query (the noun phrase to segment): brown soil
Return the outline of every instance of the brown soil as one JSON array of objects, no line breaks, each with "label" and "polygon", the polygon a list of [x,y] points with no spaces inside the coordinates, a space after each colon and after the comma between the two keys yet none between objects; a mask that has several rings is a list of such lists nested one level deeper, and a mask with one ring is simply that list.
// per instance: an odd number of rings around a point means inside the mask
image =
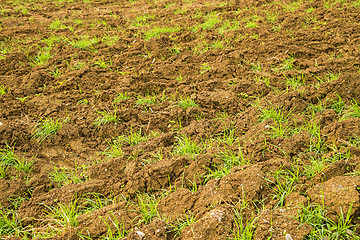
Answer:
[{"label": "brown soil", "polygon": [[[45,232],[58,225],[49,218],[50,209],[75,203],[83,207],[87,199],[114,199],[112,203],[92,211],[82,211],[78,217],[76,226],[63,226],[60,231],[50,234],[48,239],[97,239],[117,229],[110,222],[118,221],[127,233],[127,239],[232,239],[237,230],[236,213],[241,214],[244,222],[255,221],[253,239],[284,239],[287,233],[294,239],[305,239],[314,227],[300,221],[302,207],[318,204],[325,208],[327,217],[336,222],[343,213],[350,213],[352,225],[360,224],[360,205],[359,198],[360,142],[354,142],[360,135],[360,117],[342,118],[349,110],[339,113],[332,104],[339,99],[348,107],[355,101],[360,103],[360,43],[359,8],[350,1],[331,1],[329,9],[322,1],[304,2],[292,11],[284,11],[284,6],[292,6],[290,1],[226,1],[205,0],[183,1],[123,1],[40,1],[17,4],[13,1],[2,1],[0,20],[0,86],[5,87],[6,93],[0,96],[0,149],[13,148],[17,158],[34,161],[31,173],[25,173],[10,166],[6,167],[6,176],[0,179],[0,203],[2,209],[13,209],[12,215],[21,220],[21,227],[31,232],[28,238],[36,238],[34,233]],[[321,143],[308,131],[303,130],[283,136],[274,137],[269,134],[271,127],[276,125],[276,119],[261,120],[261,110],[270,106],[289,114],[289,127],[305,126],[310,122],[316,122],[319,129],[323,153],[308,149],[314,143]],[[246,163],[231,167],[225,177],[209,179],[205,177],[223,163],[219,156],[224,151],[240,152]],[[279,206],[279,199],[273,197],[281,183],[273,176],[280,171],[297,172],[299,177],[291,192]],[[116,137],[141,131],[142,136],[150,136],[147,140],[134,144],[124,143],[122,147],[123,155],[111,158],[104,154]],[[62,128],[55,134],[41,141],[33,137],[37,125],[49,117],[62,122]],[[177,153],[179,141],[185,135],[201,146],[212,139],[214,144],[194,156]],[[187,27],[206,23],[207,14],[216,12],[220,21],[233,20],[239,23],[238,29],[219,31],[221,25],[218,21],[212,28],[200,27],[196,30]],[[156,216],[147,221],[141,221],[140,196],[148,196],[158,200]],[[52,57],[40,64],[34,64],[40,51],[47,46],[45,40],[52,36],[64,38],[53,43],[50,53]],[[60,183],[50,177],[55,168],[74,172],[79,180]],[[145,31],[164,26],[179,26],[178,31],[147,39]],[[334,159],[313,175],[306,172],[312,160],[321,158]],[[117,123],[111,122],[98,126],[94,124],[101,116],[100,111],[116,112]],[[97,43],[83,49],[71,45],[82,36],[99,39]],[[174,226],[191,215],[197,221],[176,232]],[[176,103],[187,97],[198,105],[184,109]],[[236,140],[231,144],[215,140],[228,135],[231,128]],[[292,87],[287,80],[303,77],[302,86]],[[143,22],[143,26],[135,25],[137,16],[154,15]],[[149,95],[154,97],[155,103],[141,104],[138,100]],[[246,27],[246,21],[256,15],[258,27]],[[58,19],[67,27],[51,28],[51,24]],[[324,106],[324,111],[309,112],[309,106]],[[112,46],[104,40],[106,36],[117,36]],[[119,93],[126,94],[130,98],[113,102]],[[279,14],[272,23],[269,19],[269,12]],[[19,197],[23,199],[16,208],[12,199]],[[223,48],[211,47],[219,41],[223,41]],[[187,10],[175,15],[175,9]],[[161,151],[161,158],[153,157]],[[60,77],[53,73],[58,68]],[[23,238],[24,233],[13,233]],[[193,17],[201,12],[203,16]]]}]

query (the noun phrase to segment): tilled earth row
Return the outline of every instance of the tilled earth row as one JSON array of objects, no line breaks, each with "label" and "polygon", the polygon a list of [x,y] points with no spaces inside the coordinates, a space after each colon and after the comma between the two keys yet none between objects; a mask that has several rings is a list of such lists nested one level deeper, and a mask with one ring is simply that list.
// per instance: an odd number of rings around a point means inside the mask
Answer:
[{"label": "tilled earth row", "polygon": [[239,1],[193,0],[169,1],[62,0],[40,1],[1,1],[0,9],[0,239],[10,236],[14,239],[285,239],[359,239],[360,209],[359,191],[360,181],[360,1],[264,1]]}]

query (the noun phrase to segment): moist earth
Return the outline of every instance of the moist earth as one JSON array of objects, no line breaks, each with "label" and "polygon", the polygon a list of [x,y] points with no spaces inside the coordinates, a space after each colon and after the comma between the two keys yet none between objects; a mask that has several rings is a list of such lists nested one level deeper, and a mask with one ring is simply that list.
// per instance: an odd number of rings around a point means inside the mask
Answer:
[{"label": "moist earth", "polygon": [[0,239],[272,239],[360,239],[360,204],[359,197],[360,175],[360,6],[359,1],[319,1],[242,1],[192,0],[170,1],[103,0],[11,1],[3,0],[0,5]]}]

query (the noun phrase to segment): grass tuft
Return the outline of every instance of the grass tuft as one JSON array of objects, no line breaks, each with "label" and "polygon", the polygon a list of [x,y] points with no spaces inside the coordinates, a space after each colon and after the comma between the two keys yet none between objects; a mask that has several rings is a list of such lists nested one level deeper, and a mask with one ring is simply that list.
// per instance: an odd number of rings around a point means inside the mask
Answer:
[{"label": "grass tuft", "polygon": [[175,144],[174,153],[175,153],[179,155],[185,155],[191,157],[193,157],[203,152],[203,148],[198,144],[190,139],[191,138],[184,135],[183,135],[179,137],[175,137],[175,138],[177,141]]},{"label": "grass tuft", "polygon": [[153,38],[159,37],[162,34],[168,33],[169,34],[174,33],[180,31],[180,28],[178,27],[154,27],[144,32],[144,37],[145,41],[147,41]]},{"label": "grass tuft", "polygon": [[116,108],[112,113],[110,110],[98,111],[97,112],[100,116],[95,120],[94,125],[98,127],[100,127],[100,126],[108,123],[112,123],[112,122],[116,124],[119,121],[117,117]]},{"label": "grass tuft", "polygon": [[23,157],[22,159],[16,159],[16,164],[13,166],[19,171],[21,171],[27,173],[31,172],[33,164],[34,164],[34,161],[28,160],[27,160]]},{"label": "grass tuft", "polygon": [[186,227],[191,225],[196,222],[195,216],[191,213],[189,213],[182,219],[176,219],[178,220],[174,223],[167,226],[170,228],[169,232],[173,232],[175,233],[174,236],[175,238],[180,235],[182,230]]},{"label": "grass tuft", "polygon": [[224,177],[230,173],[232,168],[236,166],[240,166],[244,165],[249,164],[249,162],[243,155],[241,148],[240,147],[238,153],[235,152],[227,148],[226,147],[224,151],[220,151],[220,153],[217,157],[220,161],[222,163],[218,164],[214,164],[210,169],[209,167],[209,173],[205,175],[205,182],[207,182],[212,179],[216,179]]},{"label": "grass tuft", "polygon": [[54,231],[52,232],[56,232],[60,233],[66,230],[69,230],[77,227],[79,223],[78,224],[77,218],[83,213],[81,207],[82,206],[79,206],[77,202],[79,200],[75,200],[68,204],[63,204],[59,203],[56,207],[52,207],[46,206],[47,207],[45,219],[48,221],[48,226]]},{"label": "grass tuft", "polygon": [[124,153],[122,149],[122,142],[120,141],[116,141],[116,140],[112,143],[108,145],[110,145],[102,154],[107,158],[114,158],[121,157],[125,154]]},{"label": "grass tuft", "polygon": [[75,184],[83,182],[87,179],[85,175],[84,174],[84,170],[86,170],[86,166],[77,166],[76,164],[75,169],[72,170],[65,167],[58,167],[54,166],[54,170],[49,173],[49,178],[53,181],[57,183],[58,187],[60,187],[64,185],[72,183],[73,184]]},{"label": "grass tuft", "polygon": [[190,99],[190,97],[186,96],[184,97],[180,97],[180,101],[176,104],[186,110],[187,108],[194,107],[198,107],[198,106],[195,102],[194,100]]},{"label": "grass tuft", "polygon": [[116,240],[125,238],[127,236],[128,232],[125,228],[125,226],[124,221],[119,221],[115,214],[111,214],[111,216],[107,216],[105,220],[101,217],[103,221],[107,227],[107,234],[99,239],[110,240]]},{"label": "grass tuft", "polygon": [[22,237],[22,239],[28,239],[28,231],[23,227],[21,222],[16,211],[12,210],[7,210],[6,212],[6,209],[1,207],[1,204],[0,206],[0,236],[13,236]]},{"label": "grass tuft", "polygon": [[92,38],[91,38],[88,36],[82,36],[76,40],[71,41],[70,44],[71,45],[76,48],[87,49],[98,43],[98,39],[96,37]]},{"label": "grass tuft", "polygon": [[113,103],[119,103],[119,102],[127,100],[132,98],[129,96],[127,92],[124,93],[118,93],[118,95],[114,98]]},{"label": "grass tuft", "polygon": [[274,192],[272,195],[272,199],[277,199],[277,203],[275,204],[275,208],[284,206],[286,196],[293,192],[295,189],[296,185],[299,181],[299,171],[295,171],[295,173],[289,170],[278,169],[277,171],[272,174],[272,176],[274,180],[266,179]]},{"label": "grass tuft", "polygon": [[1,85],[0,88],[0,96],[5,95],[6,94],[8,90],[5,86],[6,85]]},{"label": "grass tuft", "polygon": [[158,216],[157,206],[160,200],[161,199],[156,199],[156,197],[152,195],[144,194],[139,194],[137,197],[138,203],[137,203],[140,209],[139,212],[141,214],[141,218],[139,222],[140,223],[146,223],[144,224],[150,223],[152,219]]},{"label": "grass tuft", "polygon": [[307,206],[302,207],[299,213],[299,220],[301,223],[305,223],[309,224],[312,228],[311,232],[308,234],[306,239],[312,240],[319,239],[349,239],[356,240],[360,239],[360,237],[355,235],[355,231],[356,227],[352,222],[351,214],[352,206],[350,206],[348,211],[345,215],[341,209],[341,213],[336,222],[327,217],[327,211],[323,206],[316,204],[312,204]]},{"label": "grass tuft", "polygon": [[0,157],[1,165],[15,165],[17,161],[17,159],[14,152],[14,148],[12,148],[8,145],[6,145],[6,148],[2,149],[0,149]]},{"label": "grass tuft", "polygon": [[34,130],[32,137],[39,141],[40,143],[44,141],[47,138],[51,136],[56,134],[62,127],[62,122],[58,119],[54,119],[50,117],[47,117],[45,120],[41,119],[40,118],[41,122],[35,125]]},{"label": "grass tuft", "polygon": [[32,65],[34,66],[41,65],[45,65],[47,62],[52,56],[50,52],[50,48],[46,47],[41,49],[40,49],[38,53],[32,61]]},{"label": "grass tuft", "polygon": [[351,106],[346,106],[345,109],[343,117],[342,116],[341,120],[347,119],[352,117],[359,118],[360,118],[360,102],[359,104],[356,100],[352,100]]},{"label": "grass tuft", "polygon": [[256,227],[257,220],[254,216],[248,219],[245,218],[241,212],[241,211],[236,210],[234,216],[234,220],[235,228],[232,232],[233,237],[230,239],[237,240],[252,240]]}]

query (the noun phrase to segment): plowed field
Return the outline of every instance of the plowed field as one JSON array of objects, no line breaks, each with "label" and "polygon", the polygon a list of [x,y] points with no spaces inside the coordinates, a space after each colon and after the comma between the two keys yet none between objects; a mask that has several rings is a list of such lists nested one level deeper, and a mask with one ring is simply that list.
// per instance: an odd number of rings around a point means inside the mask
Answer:
[{"label": "plowed field", "polygon": [[2,0],[0,7],[0,239],[260,239],[360,239],[360,1],[340,0],[228,0],[147,0],[36,0],[12,1]]}]

